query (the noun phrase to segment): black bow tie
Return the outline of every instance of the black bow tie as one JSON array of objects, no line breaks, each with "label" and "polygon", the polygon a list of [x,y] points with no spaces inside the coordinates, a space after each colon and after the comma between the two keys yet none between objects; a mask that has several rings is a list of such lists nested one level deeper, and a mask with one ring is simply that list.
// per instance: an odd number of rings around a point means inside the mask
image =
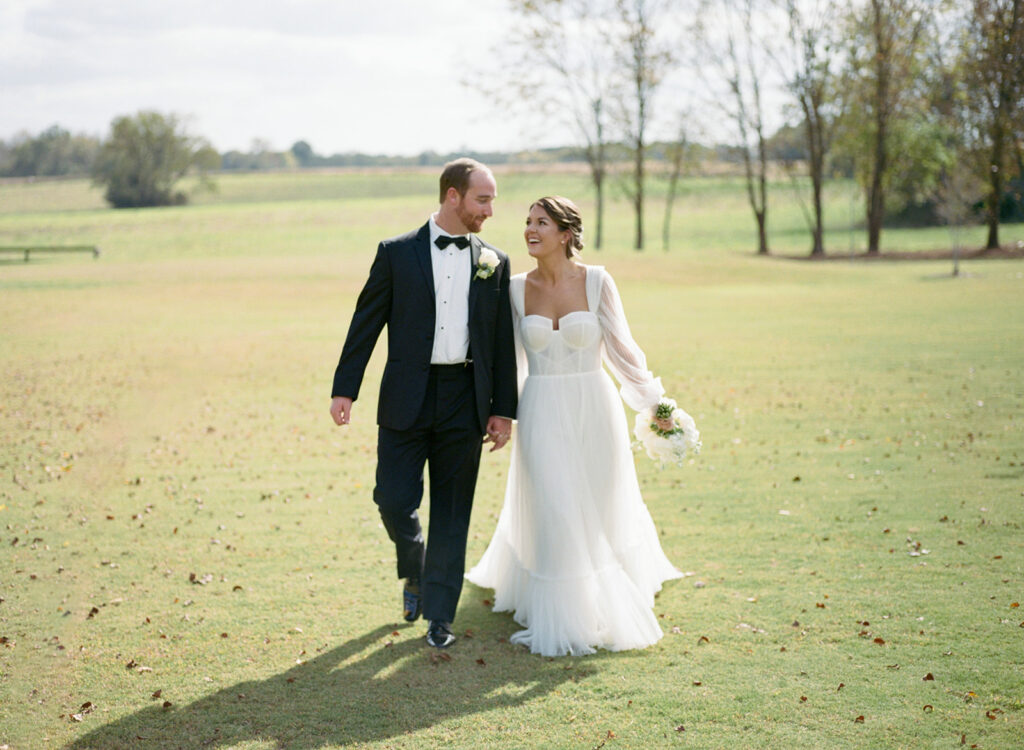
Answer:
[{"label": "black bow tie", "polygon": [[463,236],[454,237],[445,235],[440,235],[435,239],[435,243],[439,249],[445,249],[448,245],[453,244],[459,249],[464,249],[469,246],[469,240],[467,237]]}]

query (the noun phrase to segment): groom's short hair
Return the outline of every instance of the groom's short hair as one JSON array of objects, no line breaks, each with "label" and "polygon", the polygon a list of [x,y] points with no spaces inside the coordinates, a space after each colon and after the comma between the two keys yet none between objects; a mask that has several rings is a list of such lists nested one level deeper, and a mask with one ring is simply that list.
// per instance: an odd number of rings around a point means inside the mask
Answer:
[{"label": "groom's short hair", "polygon": [[471,158],[465,157],[451,161],[445,165],[440,178],[440,184],[439,203],[444,203],[449,188],[454,187],[460,196],[464,196],[468,189],[471,174],[475,171],[490,171],[485,165]]}]

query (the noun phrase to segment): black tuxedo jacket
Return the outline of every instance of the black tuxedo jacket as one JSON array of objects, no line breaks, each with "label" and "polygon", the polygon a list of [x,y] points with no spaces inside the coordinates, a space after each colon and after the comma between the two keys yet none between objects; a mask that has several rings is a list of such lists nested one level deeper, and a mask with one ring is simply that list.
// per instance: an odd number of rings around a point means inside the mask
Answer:
[{"label": "black tuxedo jacket", "polygon": [[[381,427],[398,430],[409,428],[423,405],[429,372],[435,324],[435,298],[428,223],[420,229],[380,243],[366,283],[359,296],[333,381],[332,396],[358,397],[365,368],[381,332],[387,325],[388,355],[380,389],[377,420]],[[483,435],[489,415],[515,418],[517,402],[516,360],[509,294],[510,269],[507,255],[470,234],[471,245],[465,261],[473,264],[468,302],[470,350],[473,358],[477,417]],[[496,270],[488,279],[475,279],[475,267],[482,247],[489,247],[501,259]]]}]

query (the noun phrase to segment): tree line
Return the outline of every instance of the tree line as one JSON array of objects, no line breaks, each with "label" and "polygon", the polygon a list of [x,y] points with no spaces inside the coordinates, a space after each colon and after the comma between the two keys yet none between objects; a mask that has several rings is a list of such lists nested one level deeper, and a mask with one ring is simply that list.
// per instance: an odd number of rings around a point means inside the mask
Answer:
[{"label": "tree line", "polygon": [[[693,144],[711,137],[733,142],[742,161],[748,202],[757,228],[757,253],[767,254],[772,140],[790,139],[790,169],[800,170],[810,187],[805,209],[812,255],[824,254],[823,193],[829,176],[854,175],[864,192],[868,254],[879,252],[883,222],[888,220],[963,221],[975,214],[988,225],[987,248],[998,248],[1000,222],[1024,219],[1021,200],[1024,138],[1024,0],[512,0],[508,1],[516,17],[509,43],[497,52],[491,98],[544,128],[556,123],[572,129],[589,165],[597,203],[597,242],[599,246],[607,178],[614,177],[608,144],[623,143],[630,149],[632,169],[618,178],[634,204],[636,249],[646,246],[645,191],[653,132],[676,133],[667,155],[669,187],[662,244],[668,245],[672,201],[680,174],[691,168]],[[772,139],[769,123],[784,121]]]}]

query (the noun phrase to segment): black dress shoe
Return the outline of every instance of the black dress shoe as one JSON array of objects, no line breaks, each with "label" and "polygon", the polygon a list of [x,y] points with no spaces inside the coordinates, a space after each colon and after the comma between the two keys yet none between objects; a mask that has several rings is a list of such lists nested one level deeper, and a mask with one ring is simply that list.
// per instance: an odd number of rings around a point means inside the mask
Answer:
[{"label": "black dress shoe", "polygon": [[426,638],[429,645],[439,649],[443,649],[448,647],[454,643],[456,639],[450,628],[450,623],[438,620],[431,620],[429,626]]},{"label": "black dress shoe", "polygon": [[408,622],[412,622],[420,617],[422,609],[422,598],[420,592],[418,581],[410,578],[406,580],[403,590],[403,602],[404,610],[403,617]]}]

